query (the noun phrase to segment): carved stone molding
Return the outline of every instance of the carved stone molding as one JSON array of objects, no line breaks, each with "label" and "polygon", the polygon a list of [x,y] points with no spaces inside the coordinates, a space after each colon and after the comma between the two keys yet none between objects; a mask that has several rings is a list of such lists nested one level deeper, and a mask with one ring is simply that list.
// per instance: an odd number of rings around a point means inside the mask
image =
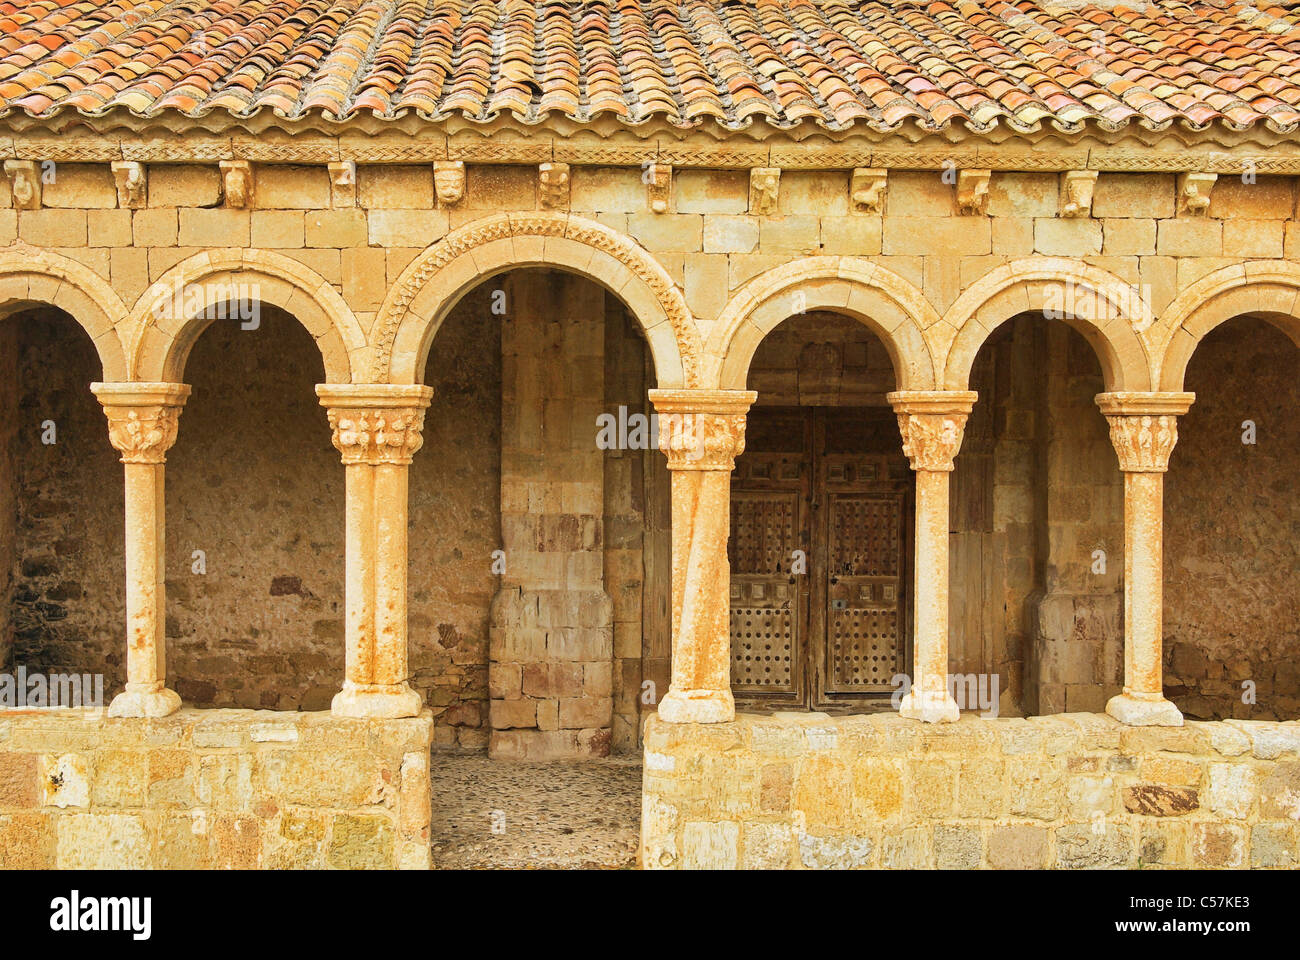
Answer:
[{"label": "carved stone molding", "polygon": [[557,162],[547,162],[539,165],[540,191],[542,208],[556,210],[568,210],[570,203],[570,164]]},{"label": "carved stone molding", "polygon": [[440,160],[434,162],[434,183],[439,205],[447,206],[455,205],[464,198],[466,185],[465,163],[461,160]]},{"label": "carved stone molding", "polygon": [[718,470],[730,472],[734,467],[735,457],[744,452],[744,434],[747,411],[758,396],[754,391],[706,390],[656,390],[649,391],[649,397],[655,407],[658,417],[659,448],[667,456],[669,470]]},{"label": "carved stone molding", "polygon": [[694,321],[682,295],[671,279],[644,250],[625,237],[596,222],[570,215],[541,214],[532,216],[493,216],[457,229],[425,251],[402,274],[373,324],[375,355],[371,378],[380,383],[387,379],[397,332],[414,298],[443,267],[477,247],[499,240],[518,236],[561,237],[595,248],[613,257],[649,288],[664,311],[675,335],[687,384],[697,383],[700,347]]},{"label": "carved stone molding", "polygon": [[914,471],[949,472],[954,469],[954,459],[960,448],[967,419],[978,395],[970,391],[897,391],[886,395],[897,416],[904,449]]},{"label": "carved stone molding", "polygon": [[328,162],[331,208],[336,209],[354,208],[357,204],[357,182],[356,163],[352,160]]},{"label": "carved stone molding", "polygon": [[143,209],[147,204],[147,179],[144,165],[137,161],[114,161],[110,164],[116,186],[119,209]]},{"label": "carved stone molding", "polygon": [[1177,441],[1177,418],[1188,411],[1195,398],[1193,393],[1159,393],[1122,392],[1097,395],[1096,402],[1110,424],[1110,437],[1117,454],[1121,470],[1126,473],[1161,473],[1167,471],[1170,457]]},{"label": "carved stone molding", "polygon": [[1078,170],[1065,172],[1062,176],[1060,194],[1060,213],[1063,218],[1083,218],[1090,217],[1093,194],[1098,175],[1097,171]]},{"label": "carved stone molding", "polygon": [[987,211],[991,170],[987,169],[963,169],[958,171],[956,188],[959,213],[963,215],[984,215]]},{"label": "carved stone molding", "polygon": [[672,165],[657,162],[648,164],[644,169],[643,178],[647,185],[647,203],[650,210],[655,213],[666,213],[670,207],[672,180]]},{"label": "carved stone molding", "polygon": [[246,209],[251,207],[253,202],[253,174],[251,164],[245,160],[221,160],[219,165],[222,172],[225,202],[226,206],[233,209]]},{"label": "carved stone molding", "polygon": [[1210,202],[1210,193],[1217,179],[1217,173],[1188,172],[1179,176],[1177,182],[1178,212],[1191,216],[1202,216],[1207,213]]},{"label": "carved stone molding", "polygon": [[332,442],[339,451],[344,464],[409,464],[423,443],[422,432],[424,415],[433,394],[432,388],[424,386],[401,386],[386,384],[324,384],[317,386],[316,391],[321,403],[326,409],[332,433]]},{"label": "carved stone molding", "polygon": [[178,383],[94,383],[90,387],[103,407],[108,421],[110,442],[121,455],[121,462],[128,464],[164,464],[166,453],[176,441],[180,413],[191,390],[190,385]]},{"label": "carved stone molding", "polygon": [[25,160],[5,160],[4,171],[10,182],[14,208],[28,210],[40,210],[42,199],[42,186],[39,166],[35,161]]},{"label": "carved stone molding", "polygon": [[774,214],[777,210],[781,169],[774,167],[763,167],[750,170],[749,212],[753,215],[764,216]]},{"label": "carved stone molding", "polygon": [[879,215],[883,213],[885,195],[887,186],[887,170],[878,168],[857,168],[852,172],[850,192],[853,209],[859,213]]}]

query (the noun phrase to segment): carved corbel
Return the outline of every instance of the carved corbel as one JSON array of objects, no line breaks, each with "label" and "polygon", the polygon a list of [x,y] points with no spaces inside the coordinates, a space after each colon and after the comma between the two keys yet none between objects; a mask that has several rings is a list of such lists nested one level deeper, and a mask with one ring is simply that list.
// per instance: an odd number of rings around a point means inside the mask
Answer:
[{"label": "carved corbel", "polygon": [[669,210],[672,181],[672,165],[661,163],[651,163],[644,170],[643,178],[647,185],[647,202],[650,210],[655,213],[665,213]]},{"label": "carved corbel", "polygon": [[1194,172],[1180,174],[1177,181],[1178,203],[1178,212],[1191,216],[1202,216],[1206,214],[1210,203],[1210,193],[1217,179],[1217,174]]},{"label": "carved corbel", "polygon": [[235,209],[249,209],[253,202],[253,174],[251,164],[244,160],[223,160],[218,162],[223,176],[225,206]]},{"label": "carved corbel", "polygon": [[986,169],[959,170],[956,184],[958,209],[961,215],[982,215],[986,213],[989,195],[989,186],[992,170]]},{"label": "carved corbel", "polygon": [[146,206],[147,198],[147,185],[145,169],[142,163],[134,161],[112,161],[110,165],[115,181],[119,209],[139,209]]},{"label": "carved corbel", "polygon": [[886,169],[858,168],[853,170],[851,182],[851,199],[854,210],[859,213],[882,214],[887,184],[887,173]]},{"label": "carved corbel", "polygon": [[539,170],[541,201],[543,208],[557,210],[568,210],[570,201],[570,172],[568,163],[554,162],[540,163]]},{"label": "carved corbel", "polygon": [[331,196],[331,207],[335,209],[350,208],[357,206],[357,181],[355,160],[329,162],[328,166]]},{"label": "carved corbel", "polygon": [[777,210],[781,168],[768,167],[751,169],[749,200],[749,212],[753,215],[764,216],[774,214]]},{"label": "carved corbel", "polygon": [[439,204],[445,206],[455,205],[465,197],[466,179],[464,161],[434,161],[434,184]]},{"label": "carved corbel", "polygon": [[29,210],[41,209],[42,193],[41,179],[38,165],[35,161],[21,160],[5,160],[4,171],[10,182],[14,208]]},{"label": "carved corbel", "polygon": [[1091,216],[1091,207],[1094,189],[1098,176],[1097,171],[1068,171],[1062,175],[1060,194],[1060,216],[1067,218],[1085,218]]}]

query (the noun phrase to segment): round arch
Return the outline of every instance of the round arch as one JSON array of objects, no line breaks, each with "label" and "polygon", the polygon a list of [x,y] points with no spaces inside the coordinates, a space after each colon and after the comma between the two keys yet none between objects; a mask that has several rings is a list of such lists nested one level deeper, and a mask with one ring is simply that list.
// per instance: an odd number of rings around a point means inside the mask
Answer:
[{"label": "round arch", "polygon": [[1174,300],[1166,312],[1165,338],[1160,345],[1159,385],[1163,391],[1182,391],[1188,365],[1198,345],[1216,327],[1238,316],[1256,315],[1274,324],[1300,346],[1300,265],[1287,261],[1275,260],[1233,265],[1213,272],[1193,283]]},{"label": "round arch", "polygon": [[374,351],[369,372],[372,382],[420,383],[434,336],[451,309],[470,288],[487,279],[515,268],[548,267],[569,271],[597,282],[620,298],[634,316],[648,342],[660,388],[698,387],[699,333],[682,294],[662,266],[638,243],[592,220],[568,214],[535,213],[526,215],[497,214],[463,225],[426,249],[402,273],[382,304],[374,326]]},{"label": "round arch", "polygon": [[47,304],[68,313],[86,332],[93,342],[101,364],[103,382],[128,380],[129,368],[118,329],[128,315],[125,304],[109,284],[86,266],[63,256],[35,248],[23,247],[0,251],[0,312],[9,313],[28,305]]},{"label": "round arch", "polygon": [[131,313],[129,325],[132,335],[129,353],[134,380],[181,382],[190,349],[213,319],[211,307],[233,300],[251,300],[279,307],[294,317],[314,338],[323,358],[327,383],[351,383],[353,372],[365,368],[366,334],[341,295],[318,274],[294,259],[270,251],[229,248],[202,252],[174,266],[142,294]]},{"label": "round arch", "polygon": [[765,335],[791,316],[814,310],[835,312],[859,321],[881,340],[892,361],[898,390],[932,390],[936,387],[935,364],[926,334],[941,318],[921,292],[897,274],[859,257],[806,257],[771,269],[750,280],[723,308],[707,347],[709,383],[723,389],[744,389],[752,359]]},{"label": "round arch", "polygon": [[1141,333],[1154,325],[1150,306],[1135,288],[1105,270],[1070,259],[1041,257],[1016,260],[988,272],[960,294],[944,316],[948,327],[955,335],[943,364],[943,384],[948,390],[966,390],[978,350],[1001,325],[1020,313],[1058,313],[1061,320],[1080,332],[1094,348],[1102,366],[1107,392],[1151,390],[1150,353]]}]

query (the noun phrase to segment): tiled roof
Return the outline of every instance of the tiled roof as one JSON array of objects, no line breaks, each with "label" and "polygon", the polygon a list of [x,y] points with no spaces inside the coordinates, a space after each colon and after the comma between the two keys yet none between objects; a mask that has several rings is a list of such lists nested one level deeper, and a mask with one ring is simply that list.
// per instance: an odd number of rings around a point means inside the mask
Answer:
[{"label": "tiled roof", "polygon": [[478,122],[504,115],[532,124],[558,114],[583,123],[608,114],[632,125],[658,116],[685,127],[710,120],[734,130],[761,120],[783,128],[809,121],[836,130],[862,125],[885,132],[910,121],[930,130],[961,123],[974,130],[1104,127],[1220,124],[1239,130],[1259,123],[1284,134],[1300,125],[1300,3],[1252,5],[1221,0],[1060,9],[1049,3],[954,0],[878,2],[847,0],[328,0],[117,0],[37,0],[0,4],[0,113],[47,118],[68,110],[96,116],[118,109],[146,118],[174,112],[194,119],[220,110],[244,118],[263,110],[291,120],[316,114],[339,122],[361,113],[390,119],[413,111],[434,122],[458,114]]}]

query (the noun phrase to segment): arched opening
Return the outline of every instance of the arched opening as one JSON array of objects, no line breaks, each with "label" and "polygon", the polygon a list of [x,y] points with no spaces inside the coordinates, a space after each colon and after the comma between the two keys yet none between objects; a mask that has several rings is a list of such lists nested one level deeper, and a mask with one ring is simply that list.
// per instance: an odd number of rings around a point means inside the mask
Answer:
[{"label": "arched opening", "polygon": [[895,369],[885,345],[863,322],[828,311],[812,311],[780,321],[758,344],[747,372],[747,386],[759,395],[747,418],[745,447],[732,476],[729,557],[731,568],[731,682],[738,709],[804,709],[856,711],[888,708],[900,674],[908,674],[914,483],[895,415],[885,396],[896,387]]},{"label": "arched opening", "polygon": [[177,442],[168,455],[166,541],[168,670],[183,701],[196,706],[325,711],[342,683],[344,658],[344,473],[314,388],[326,378],[317,341],[293,315],[266,303],[231,303],[193,340],[182,375],[194,390],[181,416]]},{"label": "arched opening", "polygon": [[70,691],[83,695],[80,702],[57,701],[60,706],[93,705],[89,697],[97,688],[104,706],[125,681],[123,471],[109,440],[105,416],[88,386],[103,376],[101,360],[88,333],[72,317],[55,307],[15,304],[0,322],[0,594],[5,610],[0,632],[0,674],[13,682],[5,685],[0,706],[47,706],[31,699],[36,690],[18,683],[19,669],[29,678],[43,677],[50,696],[59,688],[57,677],[77,679]]},{"label": "arched opening", "polygon": [[627,304],[594,279],[553,269],[521,268],[481,280],[439,313],[444,318],[431,340],[422,380],[435,391],[425,422],[425,449],[411,464],[410,653],[413,681],[436,712],[436,740],[440,748],[488,752],[498,759],[585,758],[635,752],[642,710],[654,710],[654,699],[641,697],[644,679],[666,692],[669,666],[670,510],[666,465],[651,436],[647,390],[656,384],[649,347]]},{"label": "arched opening", "polygon": [[1300,351],[1280,326],[1298,327],[1296,320],[1238,316],[1214,328],[1195,346],[1182,383],[1197,399],[1178,424],[1179,439],[1167,474],[1165,501],[1165,547],[1164,678],[1166,694],[1188,719],[1240,718],[1283,721],[1300,717],[1300,500],[1295,495],[1295,478],[1300,465],[1300,389]]},{"label": "arched opening", "polygon": [[952,536],[950,544],[950,681],[961,707],[1013,716],[1103,711],[1108,698],[1121,691],[1123,677],[1124,486],[1105,420],[1094,399],[1108,387],[1101,359],[1089,339],[1065,321],[1047,320],[1041,312],[1022,312],[999,325],[978,348],[970,372],[970,388],[978,393],[952,477]]}]

